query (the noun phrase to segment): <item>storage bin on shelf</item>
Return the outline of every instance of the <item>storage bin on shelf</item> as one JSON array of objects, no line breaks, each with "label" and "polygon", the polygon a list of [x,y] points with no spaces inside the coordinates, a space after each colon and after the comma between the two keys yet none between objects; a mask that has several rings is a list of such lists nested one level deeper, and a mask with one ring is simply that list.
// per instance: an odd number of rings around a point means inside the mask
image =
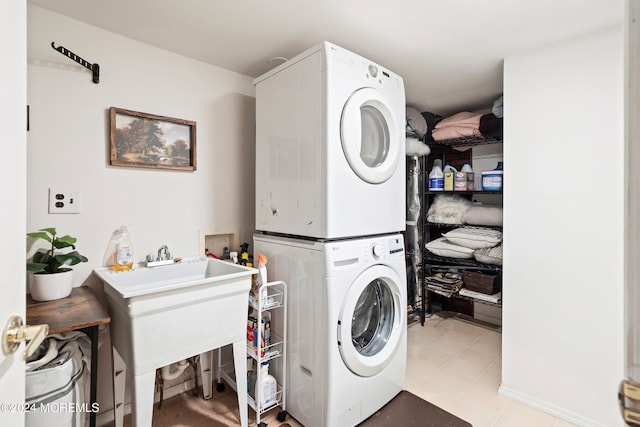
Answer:
[{"label": "storage bin on shelf", "polygon": [[276,288],[271,287],[278,282],[273,282],[269,284],[271,292],[267,292],[267,287],[257,295],[250,293],[249,296],[249,303],[251,307],[257,310],[261,310],[265,311],[276,307],[280,307],[283,305],[284,297],[284,291]]},{"label": "storage bin on shelf", "polygon": [[492,272],[481,272],[466,270],[462,271],[464,285],[467,289],[489,295],[495,294],[501,290],[501,284],[499,274]]}]

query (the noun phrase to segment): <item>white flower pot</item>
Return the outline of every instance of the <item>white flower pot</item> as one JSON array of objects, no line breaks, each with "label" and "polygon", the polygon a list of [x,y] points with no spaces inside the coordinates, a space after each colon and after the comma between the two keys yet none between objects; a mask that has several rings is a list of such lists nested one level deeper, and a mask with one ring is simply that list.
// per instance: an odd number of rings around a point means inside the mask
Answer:
[{"label": "white flower pot", "polygon": [[33,300],[38,301],[49,301],[64,298],[70,295],[72,290],[72,286],[73,270],[69,270],[64,272],[52,274],[31,274],[30,291]]}]

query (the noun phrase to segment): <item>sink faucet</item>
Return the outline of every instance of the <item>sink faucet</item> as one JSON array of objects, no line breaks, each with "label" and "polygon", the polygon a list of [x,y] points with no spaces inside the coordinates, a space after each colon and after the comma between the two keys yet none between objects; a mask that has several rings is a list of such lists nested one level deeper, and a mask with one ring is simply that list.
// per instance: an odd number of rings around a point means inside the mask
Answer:
[{"label": "sink faucet", "polygon": [[154,258],[152,254],[146,254],[146,267],[155,267],[159,266],[172,264],[176,262],[180,262],[182,258],[173,258],[169,250],[167,245],[162,245],[158,250],[157,257],[154,261]]},{"label": "sink faucet", "polygon": [[171,257],[171,255],[167,246],[168,245],[164,245],[159,248],[158,253],[157,259],[158,261],[163,260],[169,260]]}]

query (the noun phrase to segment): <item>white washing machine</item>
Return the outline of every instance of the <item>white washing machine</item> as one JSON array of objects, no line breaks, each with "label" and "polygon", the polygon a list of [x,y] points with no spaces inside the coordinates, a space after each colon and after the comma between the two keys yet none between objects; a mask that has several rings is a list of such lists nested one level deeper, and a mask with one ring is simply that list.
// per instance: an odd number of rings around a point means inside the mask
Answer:
[{"label": "white washing machine", "polygon": [[403,236],[398,234],[328,242],[255,234],[254,239],[255,254],[262,253],[267,256],[268,280],[283,280],[287,282],[288,298],[286,407],[289,413],[298,421],[307,427],[321,426],[326,427],[354,426],[376,412],[402,390],[405,381],[406,359],[406,277]]},{"label": "white washing machine", "polygon": [[383,67],[340,47],[324,42],[286,62],[253,81],[256,87],[256,230],[326,239],[371,235],[403,231],[405,226],[405,96],[402,78]]}]

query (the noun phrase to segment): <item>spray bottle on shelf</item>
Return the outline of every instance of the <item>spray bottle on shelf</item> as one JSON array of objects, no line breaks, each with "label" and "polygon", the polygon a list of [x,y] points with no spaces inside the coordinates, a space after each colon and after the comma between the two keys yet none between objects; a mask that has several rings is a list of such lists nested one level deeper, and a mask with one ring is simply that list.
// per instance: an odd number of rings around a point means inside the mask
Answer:
[{"label": "spray bottle on shelf", "polygon": [[249,267],[253,267],[252,257],[249,253],[248,251],[249,243],[244,243],[240,245],[240,258],[239,263],[242,265]]},{"label": "spray bottle on shelf", "polygon": [[258,256],[258,272],[252,285],[251,293],[258,301],[259,292],[262,285],[267,283],[267,272],[266,265],[268,261],[266,256],[261,253]]},{"label": "spray bottle on shelf", "polygon": [[263,254],[261,252],[258,256],[258,271],[257,284],[259,288],[262,285],[267,283],[267,274],[266,265],[268,261],[266,256]]}]

